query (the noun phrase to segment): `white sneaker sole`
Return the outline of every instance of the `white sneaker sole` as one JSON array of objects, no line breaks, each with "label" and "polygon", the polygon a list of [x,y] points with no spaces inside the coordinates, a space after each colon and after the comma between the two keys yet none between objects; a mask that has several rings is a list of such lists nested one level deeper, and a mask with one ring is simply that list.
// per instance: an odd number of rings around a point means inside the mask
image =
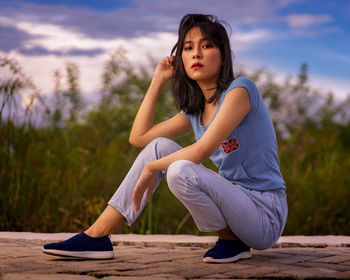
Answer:
[{"label": "white sneaker sole", "polygon": [[88,259],[110,259],[114,258],[114,252],[112,251],[66,251],[60,250],[46,249],[42,248],[43,253],[51,255],[67,257],[85,258]]},{"label": "white sneaker sole", "polygon": [[209,257],[203,258],[203,262],[208,263],[228,263],[237,261],[241,259],[247,259],[252,257],[250,256],[252,256],[250,251],[245,251],[247,252],[243,252],[235,256],[230,258],[220,259],[215,259],[211,257]]}]

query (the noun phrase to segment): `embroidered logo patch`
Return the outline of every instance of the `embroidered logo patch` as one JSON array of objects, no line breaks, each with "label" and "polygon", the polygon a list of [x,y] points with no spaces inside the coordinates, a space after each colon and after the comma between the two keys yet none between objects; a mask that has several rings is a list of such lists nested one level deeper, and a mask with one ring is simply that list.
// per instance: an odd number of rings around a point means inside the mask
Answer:
[{"label": "embroidered logo patch", "polygon": [[226,155],[227,154],[228,154],[235,151],[236,150],[240,148],[240,145],[237,140],[236,137],[234,137],[222,143],[221,146]]}]

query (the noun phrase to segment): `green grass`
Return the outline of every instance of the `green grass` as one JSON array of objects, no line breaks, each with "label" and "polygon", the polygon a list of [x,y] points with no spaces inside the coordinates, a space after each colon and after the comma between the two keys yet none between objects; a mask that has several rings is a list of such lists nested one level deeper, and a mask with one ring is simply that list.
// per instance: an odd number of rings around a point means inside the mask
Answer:
[{"label": "green grass", "polygon": [[[45,232],[76,231],[84,229],[95,220],[102,211],[124,177],[139,151],[128,144],[125,136],[120,136],[119,132],[108,131],[111,135],[103,137],[106,132],[101,126],[88,124],[76,124],[76,127],[59,129],[15,126],[10,121],[6,126],[2,126],[1,132],[0,215],[0,230]],[[279,142],[281,168],[286,182],[289,208],[289,215],[285,234],[350,234],[349,222],[350,212],[350,182],[349,178],[350,163],[348,147],[340,144],[342,126],[334,126],[327,130],[303,133]],[[147,234],[156,233],[175,234],[200,234],[184,206],[172,194],[163,181],[137,222],[130,228],[125,227],[122,231]]]},{"label": "green grass", "polygon": [[[56,117],[62,115],[47,108],[48,115],[42,116],[51,119],[53,124],[42,127],[32,126],[30,118],[26,118],[22,124],[15,124],[14,118],[5,118],[3,108],[11,106],[11,101],[21,88],[26,86],[22,83],[15,85],[0,84],[1,102],[8,102],[1,105],[0,118],[0,231],[64,232],[77,232],[86,228],[95,221],[127,173],[140,150],[132,147],[128,143],[128,134],[137,109],[149,83],[149,78],[144,70],[141,79],[130,68],[106,67],[105,81],[108,92],[102,102],[89,111],[76,117],[76,112],[71,112],[71,118],[64,121]],[[291,113],[288,119],[274,119],[277,128],[282,124],[288,132],[288,137],[282,137],[283,133],[277,129],[281,169],[287,186],[287,196],[289,208],[289,215],[284,233],[289,235],[350,234],[350,175],[350,120],[343,119],[342,125],[332,120],[335,114],[349,107],[349,100],[338,106],[334,105],[330,96],[324,106],[316,110],[318,121],[308,117],[306,102],[320,100],[318,95],[310,95],[310,90],[304,86],[305,76],[296,86],[288,82],[283,86],[277,85],[270,76],[265,83],[259,82],[263,97],[270,103],[270,111],[275,114],[294,107],[299,113],[294,120]],[[148,234],[161,233],[168,234],[207,234],[199,232],[192,218],[184,207],[171,193],[163,180],[139,219],[130,227],[124,227],[118,231]],[[155,119],[159,121],[168,118],[176,112],[169,94],[169,84],[161,96]],[[119,75],[123,69],[126,79],[116,85],[107,84],[113,80],[113,75]],[[184,147],[193,141],[192,133],[176,140]],[[121,104],[115,104],[111,101],[115,96],[119,97]],[[258,83],[262,72],[257,72],[253,77]],[[287,97],[297,94],[292,104]],[[10,60],[5,60],[1,67],[11,64]],[[206,162],[206,166],[214,168],[213,164]],[[20,70],[13,71],[13,75],[18,75]],[[13,62],[13,68],[20,67]]]}]

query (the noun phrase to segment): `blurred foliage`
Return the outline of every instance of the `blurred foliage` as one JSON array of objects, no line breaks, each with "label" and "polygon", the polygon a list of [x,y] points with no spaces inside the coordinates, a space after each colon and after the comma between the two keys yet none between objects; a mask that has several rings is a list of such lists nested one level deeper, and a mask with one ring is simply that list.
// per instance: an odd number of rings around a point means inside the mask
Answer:
[{"label": "blurred foliage", "polygon": [[[0,81],[0,230],[46,232],[70,231],[76,232],[86,228],[96,219],[125,176],[140,150],[129,145],[128,136],[134,117],[151,80],[150,72],[142,67],[134,69],[128,61],[123,50],[118,50],[107,60],[102,76],[102,89],[99,102],[86,112],[79,84],[79,68],[74,63],[67,63],[64,71],[56,70],[54,74],[55,83],[54,94],[50,102],[40,96],[17,62],[0,56],[0,72],[6,73]],[[289,216],[284,234],[289,235],[350,234],[350,203],[350,178],[348,174],[350,167],[350,135],[349,108],[350,98],[337,102],[330,92],[327,96],[308,87],[307,63],[303,63],[296,78],[290,77],[281,84],[276,82],[274,76],[263,69],[249,75],[256,83],[270,111],[276,129],[281,167],[286,183],[289,208]],[[163,181],[140,217],[131,227],[123,227],[119,232],[180,234],[201,234],[185,207],[172,195]],[[171,117],[177,112],[171,97],[170,84],[166,84],[160,97],[155,120],[160,121]],[[41,113],[41,119],[46,120],[45,125],[33,125],[32,112]],[[183,146],[190,144],[194,135],[190,133],[176,140]],[[19,100],[26,112],[19,118],[16,114]],[[208,161],[204,164],[211,168],[216,168]]]}]

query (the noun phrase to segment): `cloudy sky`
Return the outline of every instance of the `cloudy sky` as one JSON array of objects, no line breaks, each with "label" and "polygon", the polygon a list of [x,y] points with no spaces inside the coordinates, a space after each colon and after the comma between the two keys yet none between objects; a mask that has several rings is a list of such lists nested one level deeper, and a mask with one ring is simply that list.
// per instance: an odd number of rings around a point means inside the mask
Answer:
[{"label": "cloudy sky", "polygon": [[338,98],[345,98],[350,91],[350,0],[174,0],[26,0],[0,0],[0,56],[7,56],[17,59],[26,73],[32,77],[42,94],[50,94],[53,89],[53,72],[57,69],[62,69],[67,61],[75,62],[80,66],[82,90],[87,94],[97,93],[101,87],[101,75],[104,64],[112,52],[122,46],[126,51],[131,62],[136,65],[147,63],[149,55],[158,60],[169,53],[176,40],[177,26],[183,15],[187,13],[210,13],[227,22],[231,27],[231,46],[235,56],[235,68],[250,71],[263,67],[281,80],[288,75],[296,75],[303,61],[309,64],[310,86],[326,91],[332,90]]}]

